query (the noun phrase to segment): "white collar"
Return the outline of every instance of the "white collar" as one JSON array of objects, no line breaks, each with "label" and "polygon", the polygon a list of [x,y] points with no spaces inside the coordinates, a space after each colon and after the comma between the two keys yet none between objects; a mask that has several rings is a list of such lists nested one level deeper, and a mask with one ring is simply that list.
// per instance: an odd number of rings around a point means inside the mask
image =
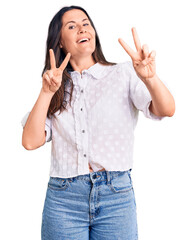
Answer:
[{"label": "white collar", "polygon": [[[94,79],[96,80],[100,79],[104,77],[108,74],[108,70],[115,65],[103,65],[99,63],[97,63],[95,64],[88,69],[87,70],[83,70],[82,73],[82,74],[87,73],[93,76]],[[77,71],[72,71],[71,73],[70,71],[71,78],[74,78],[76,76],[80,76],[81,74]]]}]

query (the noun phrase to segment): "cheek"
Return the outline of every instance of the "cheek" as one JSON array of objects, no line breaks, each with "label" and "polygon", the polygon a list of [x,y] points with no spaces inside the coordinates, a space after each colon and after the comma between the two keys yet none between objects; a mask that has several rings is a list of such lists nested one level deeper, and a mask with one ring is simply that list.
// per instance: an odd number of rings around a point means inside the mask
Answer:
[{"label": "cheek", "polygon": [[70,51],[73,47],[73,43],[70,41],[69,40],[65,41],[65,44],[64,44],[67,51],[67,52],[71,52]]},{"label": "cheek", "polygon": [[93,44],[96,45],[96,38],[94,29],[92,30],[91,31],[91,35],[93,38]]},{"label": "cheek", "polygon": [[96,45],[96,41],[95,38],[92,44],[94,46],[92,46],[95,51]]},{"label": "cheek", "polygon": [[94,48],[96,48],[96,37],[94,35],[94,40],[93,45],[94,43]]},{"label": "cheek", "polygon": [[91,34],[95,39],[95,30],[93,29],[92,29]]},{"label": "cheek", "polygon": [[74,40],[71,38],[67,36],[62,36],[61,41],[61,43],[64,49],[68,52],[72,49],[74,44]]}]

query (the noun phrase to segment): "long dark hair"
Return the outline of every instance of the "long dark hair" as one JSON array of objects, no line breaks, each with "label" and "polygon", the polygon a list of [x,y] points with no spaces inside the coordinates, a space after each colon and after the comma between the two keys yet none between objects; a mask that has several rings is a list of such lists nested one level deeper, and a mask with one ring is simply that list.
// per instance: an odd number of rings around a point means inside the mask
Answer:
[{"label": "long dark hair", "polygon": [[[46,45],[46,50],[45,65],[42,74],[43,75],[45,71],[50,69],[50,64],[49,49],[53,49],[55,56],[56,62],[56,66],[59,67],[63,61],[67,53],[64,52],[62,48],[60,48],[60,40],[62,24],[62,18],[65,12],[76,9],[83,11],[86,15],[95,31],[96,46],[94,51],[92,55],[95,62],[98,62],[104,65],[115,65],[115,63],[108,62],[105,58],[103,54],[98,34],[92,21],[87,12],[82,8],[78,6],[71,6],[69,7],[64,7],[58,11],[51,21],[49,25],[48,34]],[[61,86],[58,90],[54,95],[50,103],[47,116],[49,117],[59,110],[61,112],[64,108],[66,111],[67,102],[71,102],[73,89],[73,83],[69,73],[69,72],[74,70],[69,62],[63,73],[62,81]],[[70,99],[67,101],[64,99]]]}]

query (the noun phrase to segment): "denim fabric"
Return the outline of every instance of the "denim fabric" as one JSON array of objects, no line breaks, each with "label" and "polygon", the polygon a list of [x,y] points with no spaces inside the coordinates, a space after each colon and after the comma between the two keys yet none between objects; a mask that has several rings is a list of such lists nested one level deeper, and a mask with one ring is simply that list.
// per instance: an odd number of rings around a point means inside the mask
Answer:
[{"label": "denim fabric", "polygon": [[131,170],[126,171],[109,171],[93,172],[86,175],[80,175],[76,177],[68,178],[58,178],[50,177],[48,185],[44,207],[42,217],[42,240],[109,240],[138,240],[137,221],[135,197],[131,177]]}]

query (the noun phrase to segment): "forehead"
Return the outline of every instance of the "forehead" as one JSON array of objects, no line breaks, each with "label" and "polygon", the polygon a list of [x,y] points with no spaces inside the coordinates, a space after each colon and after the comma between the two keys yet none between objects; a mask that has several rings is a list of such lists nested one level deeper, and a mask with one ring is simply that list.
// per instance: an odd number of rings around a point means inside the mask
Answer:
[{"label": "forehead", "polygon": [[64,14],[62,18],[62,22],[65,23],[71,21],[82,21],[84,19],[88,18],[86,14],[82,11],[78,9],[74,9],[70,10],[65,13]]}]

